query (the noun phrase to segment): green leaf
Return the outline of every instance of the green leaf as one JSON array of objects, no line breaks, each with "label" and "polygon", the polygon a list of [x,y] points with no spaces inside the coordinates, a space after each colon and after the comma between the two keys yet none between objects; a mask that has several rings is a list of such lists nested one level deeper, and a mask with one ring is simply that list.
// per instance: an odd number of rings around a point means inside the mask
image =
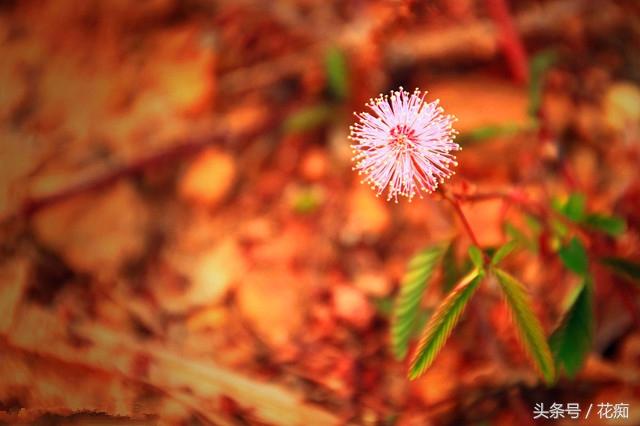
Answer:
[{"label": "green leaf", "polygon": [[459,279],[461,275],[461,272],[455,256],[455,241],[452,241],[445,252],[442,261],[442,266],[443,280],[442,289],[444,294],[448,294]]},{"label": "green leaf", "polygon": [[529,113],[532,117],[536,118],[542,102],[542,92],[544,84],[544,78],[548,70],[556,61],[557,56],[556,56],[555,52],[547,50],[537,54],[531,59],[530,64],[529,105]]},{"label": "green leaf", "polygon": [[551,199],[552,208],[556,211],[574,222],[579,222],[585,217],[586,199],[583,193],[571,193],[565,202],[557,198]]},{"label": "green leaf", "polygon": [[397,298],[392,317],[391,332],[392,349],[394,356],[398,359],[403,359],[406,355],[409,339],[412,337],[421,300],[426,288],[427,282],[434,272],[436,264],[440,261],[445,250],[445,245],[438,245],[422,250],[409,261],[407,270],[401,282],[400,293]]},{"label": "green leaf", "polygon": [[471,245],[468,250],[469,256],[473,264],[477,269],[482,270],[484,267],[484,256],[480,248],[477,248],[479,247]]},{"label": "green leaf", "polygon": [[615,237],[620,235],[626,230],[626,224],[623,218],[615,216],[610,216],[594,213],[593,214],[589,214],[584,218],[583,223],[588,227],[594,230],[600,231]]},{"label": "green leaf", "polygon": [[600,259],[600,262],[606,266],[617,275],[628,280],[637,284],[640,284],[640,263],[633,262],[626,259],[615,257],[607,257]]},{"label": "green leaf", "polygon": [[533,232],[534,236],[539,236],[543,229],[543,226],[539,219],[538,219],[532,215],[528,214],[525,214],[524,218],[530,230]]},{"label": "green leaf", "polygon": [[569,244],[560,248],[558,252],[559,257],[567,268],[579,275],[585,275],[588,271],[588,259],[586,251],[583,245],[579,239],[575,237],[573,237]]},{"label": "green leaf", "polygon": [[300,110],[287,117],[283,125],[284,131],[288,133],[298,133],[310,130],[319,126],[327,122],[331,117],[332,112],[330,107],[325,104],[320,104],[318,105],[313,105]]},{"label": "green leaf", "polygon": [[512,224],[508,222],[505,225],[505,233],[513,240],[517,242],[517,244],[533,252],[538,253],[538,244],[536,240],[532,238],[524,232],[519,229]]},{"label": "green leaf", "polygon": [[[626,225],[624,219],[616,216],[597,213],[586,213],[586,199],[584,194],[574,193],[569,196],[566,202],[563,203],[556,198],[552,199],[552,207],[558,212],[574,222],[579,223],[587,227],[597,231],[603,232],[612,236],[617,236],[621,234],[625,231]],[[558,235],[563,235],[567,231],[558,230]]]},{"label": "green leaf", "polygon": [[569,228],[561,221],[555,218],[552,218],[550,223],[551,229],[553,233],[553,236],[557,237],[562,238],[566,237],[569,233]]},{"label": "green leaf", "polygon": [[549,342],[557,365],[562,367],[571,378],[575,375],[584,363],[592,344],[594,332],[593,295],[592,283],[590,277],[585,277],[565,315],[561,323],[551,336]]},{"label": "green leaf", "polygon": [[578,193],[572,193],[569,197],[563,208],[563,213],[566,217],[575,222],[581,221],[584,217],[585,213],[586,199],[584,194]]},{"label": "green leaf", "polygon": [[461,274],[460,267],[456,258],[456,245],[454,239],[449,245],[442,258],[442,291],[445,295],[450,292],[454,285],[460,278]]},{"label": "green leaf", "polygon": [[555,369],[551,353],[543,332],[542,326],[532,311],[530,299],[522,283],[504,271],[499,269],[494,269],[495,273],[499,283],[505,295],[508,304],[512,311],[514,320],[522,340],[523,345],[529,354],[535,365],[540,372],[547,383],[553,383],[555,376]]},{"label": "green leaf", "polygon": [[[443,284],[442,293],[446,296],[454,287],[460,280],[464,276],[471,272],[475,267],[469,257],[465,257],[461,263],[457,263],[457,273],[454,277],[452,273],[452,275],[448,277],[448,273],[443,270]],[[446,258],[443,258],[443,269],[445,268],[445,264]]]},{"label": "green leaf", "polygon": [[518,244],[517,240],[510,240],[498,249],[493,256],[491,262],[492,265],[497,265],[514,250],[517,248]]},{"label": "green leaf", "polygon": [[331,92],[337,99],[343,99],[347,97],[349,91],[348,78],[348,71],[344,54],[338,47],[332,47],[326,52],[325,63],[328,85]]},{"label": "green leaf", "polygon": [[514,123],[507,123],[503,124],[482,126],[461,134],[456,138],[456,142],[463,146],[496,138],[512,136],[522,131],[527,130],[527,127]]},{"label": "green leaf", "polygon": [[482,272],[475,268],[473,271],[465,276],[461,280],[438,307],[427,323],[417,350],[412,360],[411,366],[408,374],[409,379],[413,380],[421,376],[432,363],[444,344],[459,320],[468,302],[484,276]]},{"label": "green leaf", "polygon": [[295,212],[301,214],[308,214],[317,210],[322,204],[324,196],[321,189],[317,187],[308,187],[296,189],[292,197],[292,207]]}]

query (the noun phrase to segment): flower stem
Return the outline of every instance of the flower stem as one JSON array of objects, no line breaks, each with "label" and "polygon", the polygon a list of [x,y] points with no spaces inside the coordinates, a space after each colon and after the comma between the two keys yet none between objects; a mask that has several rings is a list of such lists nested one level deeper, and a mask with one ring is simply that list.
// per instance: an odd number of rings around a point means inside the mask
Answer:
[{"label": "flower stem", "polygon": [[457,214],[461,220],[471,240],[475,246],[480,247],[480,245],[462,209],[460,203],[458,199],[449,195],[445,191],[441,191],[442,195],[453,207]]}]

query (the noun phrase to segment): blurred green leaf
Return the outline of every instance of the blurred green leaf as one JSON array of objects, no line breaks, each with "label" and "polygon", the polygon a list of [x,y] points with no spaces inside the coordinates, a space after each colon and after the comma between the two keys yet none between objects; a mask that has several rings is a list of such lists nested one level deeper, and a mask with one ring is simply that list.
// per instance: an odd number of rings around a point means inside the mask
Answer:
[{"label": "blurred green leaf", "polygon": [[495,125],[491,125],[479,127],[461,134],[456,138],[456,142],[463,146],[497,138],[512,136],[520,132],[529,129],[516,123],[504,123],[506,124]]},{"label": "blurred green leaf", "polygon": [[575,222],[579,222],[585,217],[586,197],[582,193],[571,193],[565,202],[559,199],[554,197],[551,201],[554,210]]},{"label": "blurred green leaf", "polygon": [[588,227],[595,230],[600,231],[612,236],[619,236],[625,231],[626,225],[624,219],[616,216],[610,216],[594,213],[593,214],[589,214],[584,218],[583,223]]},{"label": "blurred green leaf", "polygon": [[510,240],[499,248],[492,257],[491,262],[492,265],[497,265],[514,250],[517,248],[518,244],[517,240]]},{"label": "blurred green leaf", "polygon": [[530,62],[529,105],[529,114],[536,119],[542,103],[542,94],[544,86],[545,76],[547,72],[553,65],[556,62],[557,56],[554,51],[546,50],[535,55]]},{"label": "blurred green leaf", "polygon": [[516,241],[518,245],[536,253],[538,252],[538,242],[512,224],[508,222],[505,225],[505,233],[509,236],[511,240]]},{"label": "blurred green leaf", "polygon": [[455,240],[450,243],[445,252],[442,261],[443,283],[442,288],[444,294],[448,294],[452,289],[454,284],[459,280],[461,273],[455,254],[456,245]]},{"label": "blurred green leaf", "polygon": [[584,217],[585,213],[586,199],[584,194],[578,193],[574,193],[569,196],[567,201],[563,207],[563,213],[566,217],[575,222],[580,222]]},{"label": "blurred green leaf", "polygon": [[518,281],[517,279],[500,269],[495,269],[495,275],[504,293],[508,305],[511,309],[515,323],[517,327],[524,347],[547,383],[552,383],[555,378],[555,369],[551,352],[543,332],[542,326],[532,310],[532,304],[523,284]]},{"label": "blurred green leaf", "polygon": [[309,187],[307,188],[303,188],[299,190],[294,194],[292,202],[293,202],[293,209],[296,213],[303,214],[308,214],[317,210],[322,203],[323,199],[322,191],[314,187]]},{"label": "blurred green leaf", "polygon": [[481,250],[482,251],[486,257],[485,256],[485,260],[487,256],[490,260],[494,256],[498,249],[498,247],[490,246],[488,246]]},{"label": "blurred green leaf", "polygon": [[569,231],[568,227],[564,223],[559,220],[555,219],[557,218],[552,218],[550,222],[550,224],[553,234],[558,237],[563,238],[568,235]]},{"label": "blurred green leaf", "polygon": [[538,236],[541,232],[543,228],[543,227],[540,221],[535,217],[529,214],[525,214],[525,220],[528,226],[535,236]]},{"label": "blurred green leaf", "polygon": [[588,259],[586,251],[581,241],[574,236],[569,243],[559,249],[558,254],[564,265],[570,270],[579,275],[586,275],[588,271]]},{"label": "blurred green leaf", "polygon": [[593,298],[593,289],[591,278],[586,276],[579,287],[577,293],[574,293],[573,299],[561,323],[548,339],[557,365],[562,366],[568,375],[573,378],[583,364],[591,348],[594,331]]},{"label": "blurred green leaf", "polygon": [[[583,193],[572,193],[564,203],[556,198],[552,199],[552,207],[559,213],[563,215],[572,221],[580,224],[597,231],[603,232],[612,236],[617,236],[624,232],[626,225],[625,221],[621,218],[611,215],[606,215],[598,213],[586,213],[586,199]],[[558,234],[563,234],[560,229]]]},{"label": "blurred green leaf", "polygon": [[474,269],[473,271],[461,279],[461,280],[438,307],[427,323],[417,350],[411,364],[408,376],[412,381],[422,375],[433,362],[435,358],[452,332],[453,328],[459,320],[468,302],[484,276],[478,269]]},{"label": "blurred green leaf", "polygon": [[391,334],[392,350],[396,359],[403,359],[406,355],[409,339],[412,337],[420,304],[428,282],[445,251],[445,245],[440,244],[421,251],[409,261],[406,273],[403,277],[400,288],[400,293],[396,300],[391,323]]},{"label": "blurred green leaf", "polygon": [[300,110],[287,117],[283,125],[284,131],[287,133],[297,133],[307,131],[317,127],[329,121],[332,115],[332,110],[327,104],[318,104]]},{"label": "blurred green leaf", "polygon": [[394,303],[393,299],[390,297],[378,297],[372,299],[372,302],[375,307],[377,312],[383,316],[387,317],[391,315],[393,311]]},{"label": "blurred green leaf", "polygon": [[382,426],[394,426],[397,422],[399,415],[397,414],[389,414],[383,419]]},{"label": "blurred green leaf", "polygon": [[473,264],[477,269],[482,270],[483,270],[484,266],[484,256],[480,248],[477,248],[479,247],[471,245],[468,250],[469,256]]},{"label": "blurred green leaf", "polygon": [[345,57],[343,51],[336,47],[332,47],[327,50],[325,58],[325,63],[328,85],[331,92],[339,100],[345,99],[348,95],[349,90],[348,77],[348,71]]},{"label": "blurred green leaf", "polygon": [[600,262],[609,268],[609,269],[622,278],[624,278],[636,284],[640,284],[640,263],[633,262],[626,259],[621,258],[617,257],[607,257],[600,259]]}]

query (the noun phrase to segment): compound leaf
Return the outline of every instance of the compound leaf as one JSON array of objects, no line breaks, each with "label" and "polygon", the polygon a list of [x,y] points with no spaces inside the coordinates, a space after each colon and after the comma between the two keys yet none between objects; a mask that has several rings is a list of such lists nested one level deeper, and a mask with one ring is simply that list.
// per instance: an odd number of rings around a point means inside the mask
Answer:
[{"label": "compound leaf", "polygon": [[437,264],[443,256],[446,246],[439,245],[423,249],[409,261],[406,272],[401,282],[400,293],[396,300],[392,317],[391,332],[392,352],[397,359],[403,359],[406,355],[409,340],[413,333],[420,304],[429,279],[432,275]]},{"label": "compound leaf", "polygon": [[458,322],[471,297],[482,279],[484,274],[477,269],[474,270],[461,279],[461,280],[438,307],[427,323],[421,339],[415,354],[412,360],[408,376],[412,381],[422,375],[433,362],[435,358],[452,332],[453,328]]},{"label": "compound leaf", "polygon": [[530,356],[536,367],[540,372],[547,383],[552,383],[555,378],[555,368],[551,351],[545,338],[541,324],[533,312],[531,302],[523,284],[511,275],[500,269],[494,269],[496,277],[505,295],[506,301],[512,312],[514,321],[517,327],[524,347]]}]

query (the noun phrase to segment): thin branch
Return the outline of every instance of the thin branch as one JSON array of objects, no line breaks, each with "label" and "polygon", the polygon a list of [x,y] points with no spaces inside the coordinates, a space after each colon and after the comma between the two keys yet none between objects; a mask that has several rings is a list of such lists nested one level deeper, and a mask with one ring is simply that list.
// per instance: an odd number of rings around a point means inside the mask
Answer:
[{"label": "thin branch", "polygon": [[457,214],[461,220],[471,240],[475,246],[480,247],[480,245],[463,211],[458,200],[455,198],[449,195],[444,191],[440,192],[445,200],[446,199],[453,207]]},{"label": "thin branch", "polygon": [[499,30],[499,36],[500,44],[508,62],[513,78],[520,84],[526,84],[529,79],[527,56],[519,33],[515,26],[513,18],[509,10],[506,0],[484,0],[490,15]]},{"label": "thin branch", "polygon": [[206,147],[224,138],[219,135],[211,135],[206,137],[198,138],[179,143],[165,150],[146,157],[137,159],[128,164],[99,175],[91,179],[72,184],[57,191],[38,198],[26,199],[18,211],[17,216],[29,217],[41,210],[75,196],[107,186],[123,178],[135,175],[145,170],[172,160],[194,154]]},{"label": "thin branch", "polygon": [[253,128],[240,134],[232,134],[226,130],[213,131],[209,134],[192,138],[186,138],[178,141],[168,148],[159,152],[134,160],[129,163],[97,175],[92,178],[73,183],[49,194],[34,198],[27,198],[13,211],[0,217],[0,226],[10,223],[13,219],[28,218],[42,210],[76,196],[108,186],[122,179],[140,174],[151,168],[193,155],[210,146],[220,145],[231,139],[251,139],[277,127],[282,118],[282,114],[276,114]]}]

